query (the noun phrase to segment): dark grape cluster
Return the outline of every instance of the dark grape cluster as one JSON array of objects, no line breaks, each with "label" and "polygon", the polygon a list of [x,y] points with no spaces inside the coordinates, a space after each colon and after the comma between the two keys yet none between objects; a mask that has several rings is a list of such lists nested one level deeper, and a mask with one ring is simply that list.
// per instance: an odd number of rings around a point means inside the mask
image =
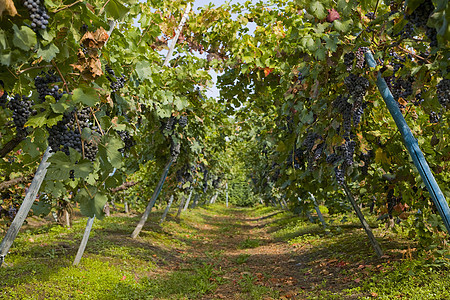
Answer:
[{"label": "dark grape cluster", "polygon": [[300,169],[304,162],[303,150],[300,148],[298,148],[294,150],[296,151],[291,151],[287,158],[286,163],[289,167],[294,167],[294,169]]},{"label": "dark grape cluster", "polygon": [[346,166],[350,166],[353,165],[353,155],[355,150],[356,144],[356,142],[351,140],[352,141],[347,141],[342,145],[340,146],[342,150],[344,162]]},{"label": "dark grape cluster", "polygon": [[370,19],[373,20],[375,19],[375,12],[368,12],[365,16]]},{"label": "dark grape cluster", "polygon": [[164,126],[164,130],[169,131],[167,132],[171,132],[174,129],[175,121],[176,120],[174,116],[171,116],[167,121]]},{"label": "dark grape cluster", "polygon": [[6,108],[8,100],[8,93],[5,91],[0,90],[1,95],[0,96],[0,107],[5,108]]},{"label": "dark grape cluster", "polygon": [[344,54],[344,65],[346,66],[346,70],[349,72],[352,71],[354,59],[355,59],[355,54],[353,52],[349,52],[349,53]]},{"label": "dark grape cluster", "polygon": [[342,160],[342,156],[339,155],[335,153],[334,153],[327,155],[326,160],[327,163],[331,165],[333,165],[337,163],[341,160]]},{"label": "dark grape cluster", "polygon": [[355,63],[356,68],[361,69],[364,67],[365,63],[365,54],[369,49],[366,47],[360,47],[356,52],[356,65]]},{"label": "dark grape cluster", "polygon": [[316,148],[313,152],[312,159],[315,161],[319,160],[323,153],[323,152],[325,149],[326,144],[324,142],[319,144],[318,144]]},{"label": "dark grape cluster", "polygon": [[82,149],[81,136],[79,131],[74,125],[74,117],[72,113],[64,115],[62,120],[55,125],[47,129],[49,136],[48,141],[52,152],[63,151],[66,155],[70,155],[69,148],[72,148],[81,153]]},{"label": "dark grape cluster", "polygon": [[126,151],[135,145],[136,143],[134,139],[130,134],[128,131],[124,130],[125,131],[117,131],[118,134],[121,139],[124,143],[124,147],[119,149],[117,150],[122,153]]},{"label": "dark grape cluster", "polygon": [[409,22],[394,36],[400,36],[400,38],[405,39],[406,39],[410,38],[414,36],[414,26],[412,25],[413,24]]},{"label": "dark grape cluster", "polygon": [[433,111],[431,111],[429,116],[429,120],[431,124],[432,122],[433,124],[438,123],[440,118],[439,114]]},{"label": "dark grape cluster", "polygon": [[[391,52],[390,55],[394,59],[389,63],[393,68],[393,72],[392,76],[389,76],[384,78],[388,86],[391,91],[394,98],[397,102],[400,100],[399,99],[407,100],[408,97],[412,95],[413,91],[413,86],[414,78],[411,76],[406,76],[402,77],[397,74],[404,66],[403,62],[407,61],[405,58],[401,57],[395,52]],[[399,108],[406,108],[399,103]]]},{"label": "dark grape cluster", "polygon": [[360,98],[364,97],[369,86],[369,81],[365,78],[354,74],[350,74],[349,76],[344,79],[344,82],[350,95],[351,96],[356,100]]},{"label": "dark grape cluster", "polygon": [[318,134],[314,132],[309,132],[305,138],[302,144],[302,148],[303,146],[306,150],[307,151],[312,151],[310,150],[314,147],[316,140],[321,139],[323,138]]},{"label": "dark grape cluster", "polygon": [[189,166],[189,164],[185,164],[183,167],[176,172],[177,180],[180,184],[180,185],[184,185],[187,182],[193,182],[193,172],[195,172],[195,166]]},{"label": "dark grape cluster", "polygon": [[114,93],[118,91],[125,86],[125,77],[123,74],[120,78],[116,76],[114,71],[110,66],[106,65],[105,69],[108,75],[107,77],[110,82],[110,87],[112,92]]},{"label": "dark grape cluster", "polygon": [[183,128],[187,126],[188,122],[188,117],[184,115],[180,117],[178,122],[181,128]]},{"label": "dark grape cluster", "polygon": [[348,102],[348,98],[343,96],[338,96],[333,102],[333,107],[334,107],[342,114],[343,118],[343,125],[342,123],[343,131],[343,136],[346,140],[350,138],[351,126],[351,119],[353,107],[351,106],[353,105]]},{"label": "dark grape cluster", "polygon": [[13,111],[13,120],[16,130],[19,135],[26,134],[25,124],[30,116],[37,112],[32,109],[33,104],[35,103],[25,96],[21,96],[16,94],[8,103],[8,107]]},{"label": "dark grape cluster", "polygon": [[406,16],[406,19],[410,21],[415,26],[419,28],[425,28],[428,21],[428,19],[435,8],[431,0],[425,0],[409,15]]},{"label": "dark grape cluster", "polygon": [[55,85],[51,87],[49,85],[53,83],[61,82],[61,78],[57,75],[52,72],[47,72],[49,73],[43,73],[40,75],[35,77],[34,80],[35,86],[39,95],[38,99],[39,97],[40,102],[44,102],[45,101],[45,97],[48,95],[52,96],[56,101],[60,100],[64,93],[60,92],[59,91],[59,86]]},{"label": "dark grape cluster", "polygon": [[[93,141],[88,141],[90,142],[84,142],[84,154],[85,158],[90,159],[88,160],[94,161],[96,157],[98,151],[98,147],[97,143]],[[92,129],[92,132],[98,134],[96,135],[100,135],[100,133],[97,127],[95,126],[94,126],[90,129]]]},{"label": "dark grape cluster", "polygon": [[67,155],[71,154],[69,150],[71,147],[80,153],[84,153],[84,157],[92,161],[95,160],[98,149],[97,144],[93,141],[86,141],[82,144],[81,133],[84,128],[90,128],[93,134],[99,135],[99,129],[95,126],[91,126],[90,119],[90,108],[89,107],[79,110],[75,110],[70,113],[65,114],[62,120],[55,125],[47,129],[49,133],[49,137],[48,139],[52,152],[62,151]]},{"label": "dark grape cluster", "polygon": [[[405,78],[398,77],[400,78],[393,77],[391,83],[391,91],[394,98],[397,101],[401,98],[405,100],[406,99],[411,95],[412,95],[413,91],[412,85],[414,81],[414,77],[409,76]],[[403,108],[405,107],[400,107]]]},{"label": "dark grape cluster", "polygon": [[44,0],[24,0],[24,6],[28,9],[30,16],[31,22],[31,27],[35,30],[41,29],[45,30],[46,29],[49,22],[49,16],[46,9],[44,5]]},{"label": "dark grape cluster", "polygon": [[445,108],[450,108],[450,79],[443,79],[437,84],[436,89],[436,91],[439,103]]},{"label": "dark grape cluster", "polygon": [[421,105],[424,101],[423,93],[422,91],[415,95],[415,100],[413,100],[413,104],[416,106],[417,106]]},{"label": "dark grape cluster", "polygon": [[17,206],[11,205],[10,204],[8,211],[7,210],[7,215],[11,221],[14,220],[15,217],[18,211],[16,207]]},{"label": "dark grape cluster", "polygon": [[335,176],[337,181],[340,186],[344,185],[345,179],[345,171],[341,168],[339,166],[335,166],[337,167],[334,167]]},{"label": "dark grape cluster", "polygon": [[181,146],[179,142],[175,142],[172,138],[171,140],[171,150],[170,148],[171,155],[173,162],[174,160],[175,162],[179,155],[181,150]]},{"label": "dark grape cluster", "polygon": [[405,27],[402,31],[402,37],[406,38],[413,36],[413,26],[421,29],[425,29],[425,34],[428,38],[430,42],[430,47],[435,47],[438,45],[437,36],[437,30],[434,28],[428,27],[427,24],[429,18],[435,9],[435,8],[431,0],[424,0],[410,15],[406,15],[406,19],[410,22],[405,25]]},{"label": "dark grape cluster", "polygon": [[425,35],[426,35],[430,42],[430,47],[436,47],[438,46],[437,31],[435,28],[427,27],[426,28]]}]

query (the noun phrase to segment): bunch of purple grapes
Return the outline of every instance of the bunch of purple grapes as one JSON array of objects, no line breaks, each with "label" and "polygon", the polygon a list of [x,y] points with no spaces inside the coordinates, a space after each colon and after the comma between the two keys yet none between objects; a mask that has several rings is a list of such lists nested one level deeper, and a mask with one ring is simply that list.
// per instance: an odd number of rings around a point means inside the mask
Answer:
[{"label": "bunch of purple grapes", "polygon": [[436,89],[436,91],[439,103],[445,108],[450,108],[450,79],[443,79],[437,84]]},{"label": "bunch of purple grapes", "polygon": [[49,18],[50,18],[44,5],[44,0],[24,0],[24,6],[28,9],[30,16],[31,22],[31,27],[35,30],[41,29],[45,30],[46,29],[49,22]]},{"label": "bunch of purple grapes", "polygon": [[22,135],[26,135],[27,131],[25,125],[28,119],[31,115],[37,112],[31,108],[35,103],[25,96],[21,96],[16,94],[8,103],[8,107],[13,111],[13,121],[16,128],[17,134]]},{"label": "bunch of purple grapes", "polygon": [[39,97],[40,102],[44,102],[47,95],[52,96],[56,101],[60,100],[64,93],[63,93],[59,91],[59,86],[55,85],[51,87],[49,85],[54,83],[61,82],[61,78],[52,72],[47,72],[49,73],[43,73],[40,75],[35,77],[34,80],[35,86],[39,95],[38,99]]},{"label": "bunch of purple grapes", "polygon": [[125,77],[123,74],[121,77],[117,77],[115,74],[114,70],[108,65],[106,65],[105,69],[109,76],[107,76],[107,77],[110,82],[110,87],[112,92],[114,93],[118,91],[124,87],[125,83]]},{"label": "bunch of purple grapes", "polygon": [[117,131],[118,134],[121,139],[124,143],[124,147],[117,150],[122,153],[123,153],[135,145],[136,143],[134,139],[130,134],[128,131],[124,130],[125,131]]},{"label": "bunch of purple grapes", "polygon": [[86,141],[82,144],[81,133],[84,128],[90,128],[92,133],[98,135],[100,134],[98,127],[92,125],[90,121],[91,113],[90,108],[88,107],[79,110],[75,109],[75,110],[64,115],[63,119],[53,126],[47,129],[49,133],[49,137],[48,139],[52,152],[63,151],[66,155],[70,155],[70,147],[80,153],[84,153],[84,157],[92,161],[95,160],[98,150],[97,144],[93,141]]}]

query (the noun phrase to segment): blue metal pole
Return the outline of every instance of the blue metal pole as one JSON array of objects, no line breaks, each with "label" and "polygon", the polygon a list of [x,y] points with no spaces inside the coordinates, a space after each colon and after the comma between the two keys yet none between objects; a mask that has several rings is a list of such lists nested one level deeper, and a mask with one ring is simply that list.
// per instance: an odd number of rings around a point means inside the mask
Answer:
[{"label": "blue metal pole", "polygon": [[[377,79],[377,85],[381,94],[404,140],[407,149],[420,175],[426,186],[437,209],[443,220],[448,232],[450,233],[450,210],[448,204],[433,175],[418,144],[406,122],[394,98],[385,81],[382,77],[380,72],[378,72]],[[365,53],[365,58],[370,68],[376,67],[376,63],[371,52],[370,51]]]}]

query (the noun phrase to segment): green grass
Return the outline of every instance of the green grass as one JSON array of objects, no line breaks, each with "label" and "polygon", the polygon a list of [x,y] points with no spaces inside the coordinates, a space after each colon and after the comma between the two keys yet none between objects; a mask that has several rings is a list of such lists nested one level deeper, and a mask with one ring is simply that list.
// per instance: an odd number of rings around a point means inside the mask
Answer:
[{"label": "green grass", "polygon": [[245,249],[256,248],[260,246],[261,245],[261,241],[259,239],[255,239],[247,238],[241,242],[238,246],[238,249]]},{"label": "green grass", "polygon": [[260,284],[259,285],[257,281],[257,277],[247,272],[241,275],[241,277],[237,283],[240,288],[240,290],[243,295],[243,299],[268,299],[268,297],[275,299],[279,298],[279,293],[276,291],[270,288]]},{"label": "green grass", "polygon": [[[76,267],[71,265],[81,239],[86,222],[86,218],[78,219],[70,229],[57,226],[45,225],[35,229],[28,229],[20,233],[0,270],[0,299],[194,299],[212,296],[222,284],[232,284],[227,273],[236,271],[220,269],[219,264],[226,261],[233,262],[238,269],[244,271],[236,282],[236,296],[245,299],[276,299],[280,297],[277,291],[265,285],[266,279],[255,276],[249,263],[254,259],[247,252],[234,256],[208,242],[196,257],[190,257],[189,247],[203,247],[203,243],[224,235],[236,235],[245,231],[246,237],[237,245],[238,250],[260,247],[263,240],[248,234],[246,221],[230,223],[230,217],[245,214],[249,220],[261,222],[277,241],[285,241],[296,251],[295,260],[304,259],[299,267],[300,275],[315,279],[308,288],[298,288],[298,296],[302,299],[374,299],[436,299],[450,299],[450,257],[448,249],[440,247],[434,250],[409,251],[418,247],[417,243],[376,226],[374,217],[368,215],[368,220],[374,227],[373,231],[388,257],[378,260],[357,218],[350,214],[331,216],[324,213],[329,229],[327,235],[321,224],[312,223],[288,212],[260,206],[253,208],[231,208],[227,210],[222,204],[202,207],[183,213],[179,221],[170,216],[160,227],[158,223],[161,212],[153,212],[139,237],[133,241],[129,236],[140,217],[115,216],[95,221],[89,242],[80,265]],[[333,273],[331,278],[322,274],[323,269]],[[161,267],[176,266],[162,272]]]},{"label": "green grass", "polygon": [[[75,267],[71,265],[83,234],[86,221],[85,217],[77,220],[70,229],[58,226],[47,225],[34,229],[29,229],[20,233],[0,270],[0,299],[151,299],[155,298],[170,299],[194,298],[212,292],[221,284],[225,282],[220,275],[222,271],[200,259],[194,265],[186,266],[182,269],[158,275],[158,265],[168,265],[174,258],[175,249],[184,249],[188,243],[199,240],[200,225],[205,223],[205,219],[220,212],[209,207],[205,209],[201,208],[183,214],[184,222],[173,222],[169,216],[168,221],[161,226],[156,225],[159,220],[160,212],[153,212],[139,237],[134,240],[129,237],[139,217],[115,216],[95,221],[85,253],[79,266]],[[213,261],[221,256],[221,251],[207,252],[206,261]]]}]

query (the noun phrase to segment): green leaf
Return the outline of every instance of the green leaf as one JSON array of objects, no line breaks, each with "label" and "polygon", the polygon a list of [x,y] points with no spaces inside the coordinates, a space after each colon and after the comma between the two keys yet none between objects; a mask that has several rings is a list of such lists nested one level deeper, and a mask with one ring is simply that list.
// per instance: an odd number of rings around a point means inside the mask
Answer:
[{"label": "green leaf", "polygon": [[151,66],[149,62],[144,60],[140,60],[136,65],[135,69],[138,76],[140,80],[144,80],[147,79],[151,80],[152,72]]},{"label": "green leaf", "polygon": [[339,41],[337,37],[336,36],[332,36],[328,35],[323,37],[326,42],[326,43],[325,47],[332,52],[335,52],[337,49],[337,45]]},{"label": "green leaf", "polygon": [[35,46],[37,42],[36,33],[31,29],[29,27],[23,26],[22,25],[20,29],[14,23],[13,28],[14,32],[13,43],[15,46],[25,51],[31,50],[30,49],[34,46]]},{"label": "green leaf", "polygon": [[49,62],[54,58],[56,57],[56,53],[57,54],[60,52],[58,47],[54,44],[52,43],[48,45],[50,46],[43,47],[39,47],[38,51],[37,52],[38,57],[40,57],[45,61]]},{"label": "green leaf", "polygon": [[47,171],[46,180],[65,180],[69,179],[69,174],[70,170],[74,169],[72,163],[69,158],[65,153],[58,151],[47,160],[51,163],[50,164]]},{"label": "green leaf", "polygon": [[99,192],[96,187],[92,186],[88,186],[80,191],[77,195],[76,199],[80,204],[80,211],[84,216],[91,217],[96,217],[102,219],[104,214],[103,213],[103,208],[107,200],[107,196]]},{"label": "green leaf", "polygon": [[66,104],[62,102],[58,102],[56,103],[51,103],[50,106],[51,107],[53,112],[60,114],[64,113],[69,106],[69,105]]},{"label": "green leaf", "polygon": [[333,26],[339,31],[344,32],[344,33],[349,31],[353,23],[352,19],[349,19],[343,22],[339,21],[341,20],[336,20],[333,22]]},{"label": "green leaf", "polygon": [[4,31],[0,29],[0,49],[6,49],[7,47],[7,42],[6,35]]},{"label": "green leaf", "polygon": [[51,194],[54,198],[56,198],[60,197],[66,193],[66,189],[62,182],[58,181],[47,181],[45,184],[45,186],[44,190],[47,194]]},{"label": "green leaf", "polygon": [[115,19],[117,20],[121,20],[129,11],[129,9],[123,5],[120,1],[116,0],[113,0],[109,1],[105,8],[105,11]]},{"label": "green leaf", "polygon": [[410,14],[422,3],[425,1],[423,0],[405,0],[406,13],[409,15]]},{"label": "green leaf", "polygon": [[39,154],[40,156],[40,151],[36,148],[38,148],[36,144],[33,143],[30,137],[27,137],[22,143],[22,147],[25,152],[29,154],[33,158],[38,156]]},{"label": "green leaf", "polygon": [[78,88],[73,91],[73,101],[76,103],[82,103],[88,106],[92,107],[96,105],[99,101],[100,100],[94,88],[90,87],[81,87],[83,88]]},{"label": "green leaf", "polygon": [[105,142],[104,144],[99,144],[99,150],[104,159],[106,158],[110,163],[113,168],[120,168],[122,164],[122,153],[121,153],[117,150],[124,147],[124,146],[123,142],[119,139],[115,137],[110,136],[106,136],[105,138],[104,136]]},{"label": "green leaf", "polygon": [[117,186],[118,180],[114,177],[108,177],[105,182],[105,188],[112,188]]},{"label": "green leaf", "polygon": [[51,204],[44,201],[35,201],[32,206],[31,208],[33,212],[34,215],[40,216],[42,217],[47,215],[51,212],[52,206]]},{"label": "green leaf", "polygon": [[[48,114],[48,110],[43,112],[29,118],[25,125],[26,127],[29,126],[36,127],[34,128],[43,127],[46,123]],[[62,119],[62,116],[61,117]]]},{"label": "green leaf", "polygon": [[324,19],[327,15],[327,13],[323,5],[320,1],[313,1],[310,6],[310,10],[314,16],[318,18],[319,19]]},{"label": "green leaf", "polygon": [[92,162],[88,161],[86,161],[78,163],[74,169],[74,177],[77,178],[85,178],[89,176],[93,171],[93,166]]}]

